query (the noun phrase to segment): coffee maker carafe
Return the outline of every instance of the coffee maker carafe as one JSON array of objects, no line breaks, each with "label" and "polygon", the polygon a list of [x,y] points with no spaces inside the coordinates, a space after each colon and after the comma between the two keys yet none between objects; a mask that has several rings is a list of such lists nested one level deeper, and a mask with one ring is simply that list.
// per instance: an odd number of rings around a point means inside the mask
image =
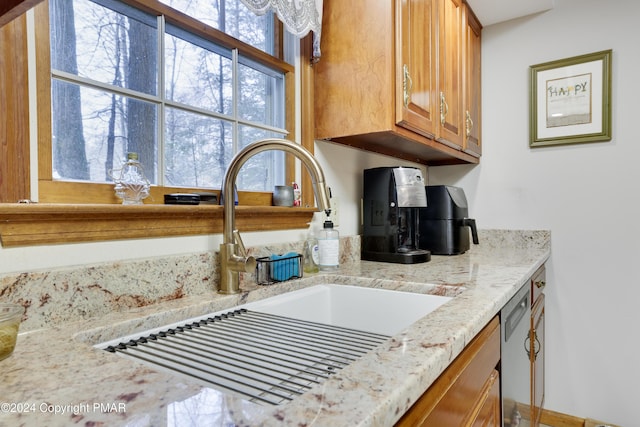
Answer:
[{"label": "coffee maker carafe", "polygon": [[425,262],[430,260],[430,251],[419,249],[419,229],[418,225],[419,211],[427,206],[426,194],[422,174],[419,169],[410,167],[382,167],[364,170],[363,201],[363,234],[361,258],[367,260],[408,264]]}]

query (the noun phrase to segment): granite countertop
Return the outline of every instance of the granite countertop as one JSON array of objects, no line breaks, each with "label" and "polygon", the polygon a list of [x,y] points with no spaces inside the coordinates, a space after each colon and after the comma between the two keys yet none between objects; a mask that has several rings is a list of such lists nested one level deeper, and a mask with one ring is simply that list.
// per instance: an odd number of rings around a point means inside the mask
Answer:
[{"label": "granite countertop", "polygon": [[[0,425],[22,426],[117,425],[127,426],[200,425],[277,426],[292,425],[337,426],[391,426],[433,382],[470,341],[494,316],[550,255],[550,233],[546,231],[498,231],[483,235],[482,243],[461,256],[433,256],[431,262],[411,265],[358,261],[343,264],[335,274],[319,274],[301,279],[259,288],[234,296],[187,297],[149,306],[112,313],[98,318],[73,322],[55,327],[20,333],[14,354],[0,363]],[[217,311],[298,288],[319,283],[333,283],[375,287],[454,296],[453,299],[320,384],[288,403],[277,406],[261,406],[204,386],[187,378],[162,372],[93,347],[95,343]]]}]

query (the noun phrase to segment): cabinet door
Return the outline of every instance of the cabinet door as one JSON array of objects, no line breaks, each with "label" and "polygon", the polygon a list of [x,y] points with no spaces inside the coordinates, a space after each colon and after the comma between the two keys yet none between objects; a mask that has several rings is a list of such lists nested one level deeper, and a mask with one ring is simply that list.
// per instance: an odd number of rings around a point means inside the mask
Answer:
[{"label": "cabinet door", "polygon": [[388,129],[389,125],[395,124],[394,57],[393,49],[396,38],[394,34],[394,3],[386,1],[366,2],[349,2],[342,0],[325,0],[323,8],[322,57],[314,66],[314,101],[315,139],[329,139],[374,133]]},{"label": "cabinet door", "polygon": [[481,44],[481,25],[469,7],[465,4],[464,13],[464,28],[465,32],[464,49],[464,73],[463,77],[464,95],[464,138],[463,151],[479,157],[481,153]]},{"label": "cabinet door", "polygon": [[479,333],[431,386],[403,416],[394,427],[473,426],[500,426],[499,375],[496,368],[500,360],[500,326],[497,316]]},{"label": "cabinet door", "polygon": [[532,309],[531,330],[531,336],[530,347],[532,350],[530,354],[531,366],[531,401],[532,405],[531,410],[531,418],[533,427],[539,426],[544,400],[545,380],[544,382],[545,372],[545,310],[545,294],[540,294]]},{"label": "cabinet door", "polygon": [[437,140],[457,149],[462,149],[464,125],[463,121],[462,92],[462,48],[463,34],[462,27],[463,5],[462,0],[439,0],[437,13],[438,17],[438,76],[439,128],[437,134]]},{"label": "cabinet door", "polygon": [[435,30],[434,26],[435,0],[397,0],[398,9],[396,31],[396,123],[401,126],[430,138],[435,137],[435,125],[434,121],[438,111],[435,96],[435,58],[434,45]]},{"label": "cabinet door", "polygon": [[477,413],[465,426],[474,427],[501,427],[501,415],[500,384],[498,371],[494,371],[488,380],[486,389],[483,394],[483,400],[480,401],[481,405],[479,407]]}]

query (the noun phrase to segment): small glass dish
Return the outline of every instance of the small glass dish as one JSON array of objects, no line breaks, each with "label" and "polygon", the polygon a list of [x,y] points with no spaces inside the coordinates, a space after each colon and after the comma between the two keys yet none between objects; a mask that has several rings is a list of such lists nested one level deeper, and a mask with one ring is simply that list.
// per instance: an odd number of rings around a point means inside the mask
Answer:
[{"label": "small glass dish", "polygon": [[14,350],[16,343],[18,331],[24,311],[24,309],[21,305],[9,303],[0,303],[0,361],[11,355]]}]

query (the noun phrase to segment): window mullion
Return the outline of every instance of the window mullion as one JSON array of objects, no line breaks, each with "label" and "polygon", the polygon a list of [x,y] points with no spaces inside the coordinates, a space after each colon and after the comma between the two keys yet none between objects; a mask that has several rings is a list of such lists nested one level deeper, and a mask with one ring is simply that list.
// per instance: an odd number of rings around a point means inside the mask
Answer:
[{"label": "window mullion", "polygon": [[136,91],[123,87],[117,86],[107,83],[100,82],[89,78],[73,74],[60,70],[52,69],[51,72],[52,78],[58,80],[76,84],[83,87],[102,90],[110,93],[114,93],[120,95],[124,95],[131,98],[156,103],[158,102],[158,97],[153,95],[146,94],[142,92]]},{"label": "window mullion", "polygon": [[240,135],[238,118],[239,116],[239,110],[238,106],[239,102],[239,78],[238,73],[239,69],[238,58],[239,54],[237,49],[233,49],[232,52],[232,113],[233,119],[232,123],[233,135],[233,152],[236,153],[239,151],[240,143],[239,145]]},{"label": "window mullion", "polygon": [[158,78],[158,86],[157,90],[159,101],[160,99],[157,123],[157,183],[160,187],[165,185],[165,136],[166,95],[165,84],[165,20],[163,14],[158,17],[158,29],[157,42],[158,50],[157,54]]},{"label": "window mullion", "polygon": [[223,114],[203,108],[196,107],[174,101],[164,98],[161,103],[166,107],[169,107],[189,112],[197,113],[209,117],[224,120],[231,122],[236,122],[240,125],[247,125],[259,129],[280,134],[288,135],[289,131],[283,127],[270,125],[243,119],[232,113],[231,115]]}]

